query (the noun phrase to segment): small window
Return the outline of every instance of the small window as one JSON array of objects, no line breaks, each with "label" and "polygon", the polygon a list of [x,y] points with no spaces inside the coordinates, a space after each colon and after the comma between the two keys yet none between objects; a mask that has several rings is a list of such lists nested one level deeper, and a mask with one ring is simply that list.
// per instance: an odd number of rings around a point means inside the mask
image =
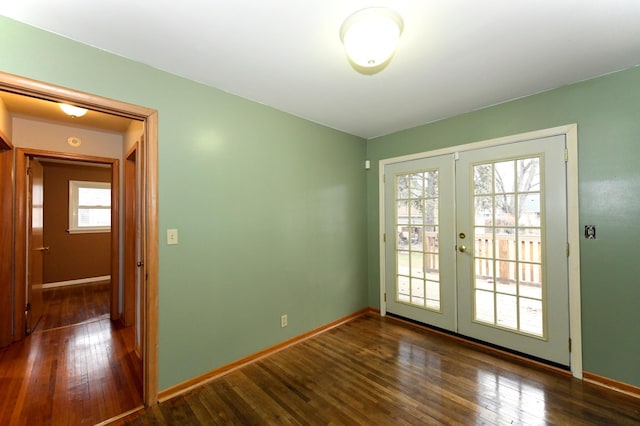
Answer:
[{"label": "small window", "polygon": [[69,180],[69,233],[111,232],[111,184],[108,182],[99,182],[81,181]]}]

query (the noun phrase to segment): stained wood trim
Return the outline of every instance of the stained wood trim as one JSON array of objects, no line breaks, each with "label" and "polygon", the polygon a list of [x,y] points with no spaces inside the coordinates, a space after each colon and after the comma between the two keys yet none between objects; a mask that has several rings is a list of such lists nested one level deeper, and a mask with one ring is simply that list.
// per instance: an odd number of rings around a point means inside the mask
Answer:
[{"label": "stained wood trim", "polygon": [[143,321],[144,334],[143,357],[144,363],[143,367],[144,375],[144,401],[147,406],[158,403],[158,311],[159,307],[158,296],[158,285],[159,279],[158,275],[159,245],[158,233],[159,228],[158,213],[158,115],[157,111],[151,111],[146,117],[145,127],[144,161],[145,180],[144,188],[146,224],[145,229],[145,245],[146,251],[145,256],[144,305],[142,309],[145,314]]},{"label": "stained wood trim", "polygon": [[9,150],[13,149],[13,147],[10,139],[1,129],[0,132],[0,151]]},{"label": "stained wood trim", "polygon": [[584,381],[608,388],[628,395],[636,398],[640,398],[640,387],[629,384],[612,379],[592,373],[584,371],[583,376]]},{"label": "stained wood trim", "polygon": [[301,342],[367,314],[370,308],[365,308],[341,318],[279,343],[216,369],[215,369],[159,392],[159,402],[163,402],[175,397],[224,375],[292,346]]},{"label": "stained wood trim", "polygon": [[99,96],[47,83],[34,80],[8,73],[0,72],[0,90],[6,91],[55,102],[65,102],[74,104],[74,105],[98,111],[138,120],[144,120],[157,111],[145,107]]},{"label": "stained wood trim", "polygon": [[111,286],[112,290],[111,299],[111,320],[118,320],[120,316],[119,306],[120,282],[119,276],[120,256],[119,232],[120,228],[119,202],[120,198],[120,183],[119,160],[114,160],[111,164],[111,255]]},{"label": "stained wood trim", "polygon": [[24,154],[23,149],[17,149],[15,160],[15,199],[14,242],[14,269],[13,318],[13,341],[19,341],[25,337],[25,313],[24,309],[26,302],[26,256],[27,228],[27,195],[26,191],[28,183],[26,174],[27,164],[27,155]]},{"label": "stained wood trim", "polygon": [[3,148],[0,148],[0,251],[2,254],[2,260],[0,263],[0,348],[9,345],[12,341],[12,336],[13,332],[12,325],[12,298],[13,234],[13,207],[14,203],[13,180],[13,150],[4,148],[12,146],[1,144]]},{"label": "stained wood trim", "polygon": [[143,379],[144,401],[147,406],[157,403],[158,389],[158,252],[158,131],[158,114],[155,110],[62,87],[29,79],[0,71],[0,90],[53,101],[63,101],[107,113],[143,121],[145,130],[145,143],[147,150],[145,156],[147,180],[144,188],[147,201],[145,208],[147,233],[145,238],[146,252],[146,281],[143,305],[143,310],[146,314],[145,327],[145,336],[143,344]]}]

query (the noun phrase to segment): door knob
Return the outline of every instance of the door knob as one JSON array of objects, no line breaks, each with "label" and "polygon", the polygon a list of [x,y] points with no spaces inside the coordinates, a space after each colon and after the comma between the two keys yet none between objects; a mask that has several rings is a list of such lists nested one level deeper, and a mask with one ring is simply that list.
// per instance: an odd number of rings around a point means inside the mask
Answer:
[{"label": "door knob", "polygon": [[138,261],[137,264],[138,267],[141,267],[145,264],[141,261]]},{"label": "door knob", "polygon": [[465,245],[459,245],[458,248],[459,252],[463,253],[467,251],[467,249]]},{"label": "door knob", "polygon": [[33,250],[40,251],[46,251],[48,252],[50,248],[49,246],[45,246],[47,247],[42,247],[36,248]]}]

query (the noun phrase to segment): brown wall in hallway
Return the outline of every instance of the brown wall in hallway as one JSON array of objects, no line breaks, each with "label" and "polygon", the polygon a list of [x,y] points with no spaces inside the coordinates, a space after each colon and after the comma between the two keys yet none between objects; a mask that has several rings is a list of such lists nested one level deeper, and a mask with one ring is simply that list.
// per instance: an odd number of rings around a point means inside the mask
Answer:
[{"label": "brown wall in hallway", "polygon": [[44,245],[50,247],[49,251],[44,254],[44,283],[48,283],[100,276],[110,275],[110,232],[78,234],[70,234],[68,232],[69,180],[80,180],[102,182],[111,182],[111,169],[106,167],[96,167],[63,163],[43,162],[44,172]]}]

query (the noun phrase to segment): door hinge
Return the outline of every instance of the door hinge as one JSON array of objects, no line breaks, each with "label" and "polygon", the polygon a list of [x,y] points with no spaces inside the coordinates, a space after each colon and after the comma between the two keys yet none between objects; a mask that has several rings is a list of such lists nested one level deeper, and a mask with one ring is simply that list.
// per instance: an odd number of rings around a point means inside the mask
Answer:
[{"label": "door hinge", "polygon": [[386,175],[387,174],[383,175],[383,183],[386,183]]},{"label": "door hinge", "polygon": [[568,348],[569,352],[572,352],[572,341],[570,337],[568,340]]},{"label": "door hinge", "polygon": [[384,233],[383,236],[383,242],[386,242],[386,233]]},{"label": "door hinge", "polygon": [[31,175],[32,171],[31,167],[27,167],[26,172],[26,173],[28,176]]},{"label": "door hinge", "polygon": [[564,152],[564,161],[567,162],[568,162],[569,157],[568,150],[569,149],[565,149]]},{"label": "door hinge", "polygon": [[27,303],[25,307],[25,312],[29,312],[31,309],[31,304],[29,303]]},{"label": "door hinge", "polygon": [[566,256],[569,257],[570,257],[570,245],[568,242],[566,245]]},{"label": "door hinge", "polygon": [[387,300],[387,295],[385,291],[384,296],[384,302],[388,301]]}]

